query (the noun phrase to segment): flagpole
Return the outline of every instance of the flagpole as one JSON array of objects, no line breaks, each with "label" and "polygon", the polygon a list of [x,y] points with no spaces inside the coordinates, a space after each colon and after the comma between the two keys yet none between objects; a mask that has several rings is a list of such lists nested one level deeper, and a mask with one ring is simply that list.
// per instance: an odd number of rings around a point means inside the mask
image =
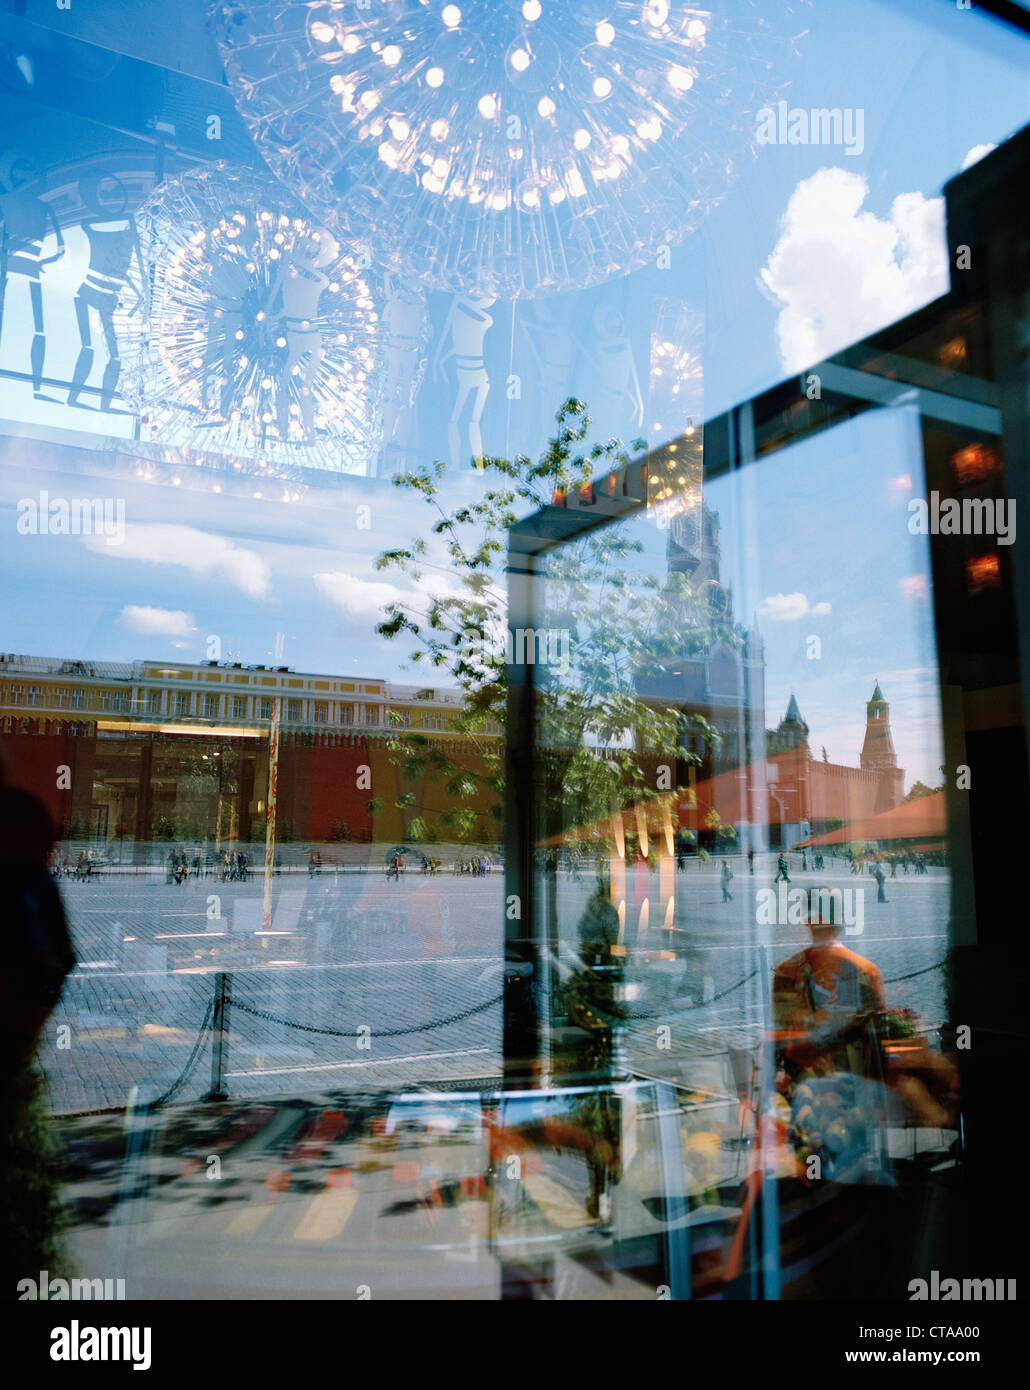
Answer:
[{"label": "flagpole", "polygon": [[282,700],[278,697],[273,701],[269,745],[268,784],[266,806],[266,832],[262,927],[270,930],[272,918],[272,878],[274,866],[279,748],[279,734]]},{"label": "flagpole", "polygon": [[[281,696],[273,699],[269,741],[268,782],[266,804],[266,836],[263,896],[262,928],[270,930],[272,922],[272,879],[274,871],[278,781],[279,742],[282,701]],[[277,666],[282,662],[285,638],[282,632],[276,632],[272,655]]]}]

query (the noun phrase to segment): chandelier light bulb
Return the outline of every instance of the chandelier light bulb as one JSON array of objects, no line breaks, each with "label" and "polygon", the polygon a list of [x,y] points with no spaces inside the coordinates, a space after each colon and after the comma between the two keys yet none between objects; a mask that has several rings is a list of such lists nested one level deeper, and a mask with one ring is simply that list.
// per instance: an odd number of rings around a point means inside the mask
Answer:
[{"label": "chandelier light bulb", "polygon": [[272,173],[344,244],[367,243],[379,266],[431,289],[506,299],[585,287],[652,263],[659,247],[675,244],[702,223],[725,192],[755,137],[754,112],[777,99],[789,80],[804,0],[774,6],[753,0],[639,0],[376,0],[369,6],[326,0],[215,0],[215,32],[238,107]]},{"label": "chandelier light bulb", "polygon": [[141,252],[152,292],[149,319],[119,307],[127,394],[148,418],[152,438],[165,445],[336,471],[366,473],[379,449],[391,344],[376,309],[386,300],[382,278],[307,214],[285,205],[282,190],[246,170],[216,164],[185,173],[159,185],[136,213]]}]

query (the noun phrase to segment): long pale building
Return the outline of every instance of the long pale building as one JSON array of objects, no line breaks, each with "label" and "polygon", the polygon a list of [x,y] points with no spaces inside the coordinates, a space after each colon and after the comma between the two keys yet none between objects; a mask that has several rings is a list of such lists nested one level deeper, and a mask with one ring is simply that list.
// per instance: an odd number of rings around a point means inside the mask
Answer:
[{"label": "long pale building", "polygon": [[[456,691],[396,684],[380,679],[304,673],[285,667],[219,662],[199,664],[145,660],[126,663],[40,657],[0,653],[0,727],[15,782],[36,792],[51,808],[64,838],[145,845],[154,841],[222,842],[263,840],[268,792],[269,744],[275,710],[279,701],[277,836],[282,843],[408,841],[421,820],[431,840],[453,838],[437,819],[451,802],[443,787],[421,777],[408,779],[396,750],[398,738],[446,750],[458,767],[480,774],[499,737],[499,725],[489,720],[473,734],[455,727],[464,705]],[[481,842],[497,839],[487,793],[479,789],[462,802],[478,815],[471,839]]]}]

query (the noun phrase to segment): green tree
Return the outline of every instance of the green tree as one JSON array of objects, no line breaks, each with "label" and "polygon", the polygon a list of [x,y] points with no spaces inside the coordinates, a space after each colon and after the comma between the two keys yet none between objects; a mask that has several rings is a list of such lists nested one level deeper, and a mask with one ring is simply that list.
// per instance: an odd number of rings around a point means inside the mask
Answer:
[{"label": "green tree", "polygon": [[[690,578],[681,573],[648,574],[638,568],[644,547],[626,522],[597,527],[551,554],[547,575],[549,627],[568,633],[571,655],[568,675],[560,680],[545,666],[538,677],[538,781],[545,800],[560,814],[547,820],[566,829],[600,822],[614,810],[686,791],[669,783],[659,792],[655,768],[702,761],[681,746],[686,728],[699,730],[708,746],[717,745],[719,734],[701,714],[684,715],[671,702],[647,697],[674,659],[720,641],[739,650],[744,629],[714,619]],[[504,732],[507,710],[506,663],[507,595],[502,572],[509,530],[520,517],[548,505],[557,493],[588,486],[596,476],[628,467],[630,459],[617,440],[578,452],[590,430],[587,407],[571,398],[558,410],[556,433],[539,460],[484,457],[479,470],[492,482],[477,501],[447,509],[443,496],[447,467],[441,462],[396,477],[394,485],[420,495],[435,516],[430,529],[443,555],[423,536],[379,555],[376,565],[404,572],[422,598],[389,604],[376,632],[387,638],[409,638],[411,664],[442,675],[464,693],[463,707],[451,727],[465,736],[472,758],[430,741],[424,734],[394,729],[388,746],[408,777],[441,786],[447,800],[436,822],[460,840],[472,837],[481,818],[467,803],[485,786],[496,833],[503,793],[503,744],[485,734],[491,726]],[[447,577],[447,587],[434,595],[419,587],[430,570]]]},{"label": "green tree", "polygon": [[943,785],[936,787],[931,787],[917,780],[903,799],[906,803],[929,796],[933,795],[944,789]]}]

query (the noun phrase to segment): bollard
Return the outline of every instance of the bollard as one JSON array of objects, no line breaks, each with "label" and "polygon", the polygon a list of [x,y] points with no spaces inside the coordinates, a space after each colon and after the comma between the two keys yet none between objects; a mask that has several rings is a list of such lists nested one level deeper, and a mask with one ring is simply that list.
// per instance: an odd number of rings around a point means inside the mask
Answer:
[{"label": "bollard", "polygon": [[225,1074],[228,1058],[229,1036],[229,1019],[231,999],[231,976],[225,972],[217,972],[216,980],[215,1005],[213,1019],[213,1039],[211,1073],[211,1088],[207,1097],[209,1101],[226,1100],[228,1096],[225,1086]]}]

